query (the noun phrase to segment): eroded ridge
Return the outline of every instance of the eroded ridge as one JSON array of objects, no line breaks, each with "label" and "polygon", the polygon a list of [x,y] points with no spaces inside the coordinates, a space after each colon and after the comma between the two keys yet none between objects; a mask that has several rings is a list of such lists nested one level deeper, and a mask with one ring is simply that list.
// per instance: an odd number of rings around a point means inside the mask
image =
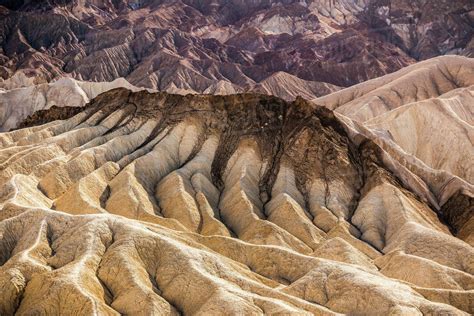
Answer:
[{"label": "eroded ridge", "polygon": [[[98,96],[79,113],[58,109],[38,113],[25,124],[46,123],[0,134],[0,289],[0,314],[206,314],[263,314],[286,313],[323,315],[336,313],[461,315],[473,312],[474,284],[474,252],[472,246],[453,236],[424,197],[418,195],[386,166],[382,150],[372,141],[366,140],[355,143],[346,135],[346,126],[330,111],[300,99],[290,103],[274,97],[251,94],[224,96],[183,96],[116,89]],[[468,215],[470,204],[455,195],[444,211],[458,221]]]}]

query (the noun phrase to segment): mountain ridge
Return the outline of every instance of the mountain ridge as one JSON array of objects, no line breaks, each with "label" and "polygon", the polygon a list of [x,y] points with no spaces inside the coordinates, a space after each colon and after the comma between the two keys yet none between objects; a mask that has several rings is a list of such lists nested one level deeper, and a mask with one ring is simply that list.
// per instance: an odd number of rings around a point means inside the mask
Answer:
[{"label": "mountain ridge", "polygon": [[[326,83],[345,87],[398,70],[418,60],[451,53],[472,56],[472,12],[472,4],[465,0],[431,3],[412,3],[374,0],[329,2],[320,0],[308,1],[216,1],[207,4],[197,1],[142,1],[138,2],[114,1],[99,3],[92,1],[50,1],[46,4],[25,1],[21,4],[4,0],[0,28],[0,61],[0,76],[6,79],[19,72],[48,81],[67,75],[82,81],[110,81],[124,76],[132,85],[159,90],[180,89],[201,93],[221,80],[243,88],[256,85],[274,74],[282,71],[314,84]],[[442,15],[445,19],[433,19]]]},{"label": "mountain ridge", "polygon": [[[453,236],[426,199],[415,197],[413,183],[417,176],[389,161],[386,152],[369,138],[362,135],[351,137],[351,128],[332,111],[299,98],[292,102],[265,95],[245,94],[225,96],[175,95],[117,88],[99,95],[79,113],[69,118],[1,134],[0,213],[1,252],[0,283],[6,294],[0,297],[0,307],[3,313],[100,313],[114,315],[120,313],[272,313],[276,312],[333,315],[338,313],[467,314],[471,309],[473,247]],[[461,197],[455,196],[442,210],[453,225],[462,224],[469,208]],[[144,297],[140,306],[128,302]],[[434,277],[426,278],[426,274],[408,272],[428,271]]]},{"label": "mountain ridge", "polygon": [[474,102],[474,2],[467,0],[210,0],[0,0],[0,315],[347,315],[470,315],[474,313]]}]

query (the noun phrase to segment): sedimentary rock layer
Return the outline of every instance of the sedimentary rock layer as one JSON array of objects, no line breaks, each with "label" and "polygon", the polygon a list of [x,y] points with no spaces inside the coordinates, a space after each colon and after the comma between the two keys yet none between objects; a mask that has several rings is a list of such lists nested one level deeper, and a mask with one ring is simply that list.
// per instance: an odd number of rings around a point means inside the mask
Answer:
[{"label": "sedimentary rock layer", "polygon": [[[312,101],[336,111],[338,116],[348,124],[356,135],[360,133],[371,139],[382,147],[399,164],[403,165],[422,180],[433,194],[432,202],[439,210],[452,195],[459,196],[458,202],[448,204],[453,206],[461,200],[468,205],[472,200],[474,189],[473,159],[474,155],[473,135],[474,109],[472,105],[474,101],[474,59],[452,56],[446,56],[432,59],[410,66],[392,74],[351,87]],[[474,240],[473,222],[472,215],[474,211],[471,205],[467,216],[460,220],[455,220],[457,233],[472,244]]]},{"label": "sedimentary rock layer", "polygon": [[[293,75],[310,88],[314,98],[327,93],[328,84],[345,87],[395,71],[416,61],[446,54],[459,54],[473,57],[473,5],[471,0],[430,1],[348,0],[327,1],[323,0],[193,1],[189,0],[169,1],[141,0],[128,1],[56,0],[45,1],[1,0],[0,5],[0,78],[7,79],[17,74],[24,74],[36,81],[42,79],[48,81],[67,75],[82,81],[111,81],[122,76],[135,86],[151,88],[169,92],[214,90],[217,84],[245,89],[256,84],[268,85],[278,81],[274,77],[284,73],[290,81]],[[269,90],[278,90],[278,86],[273,85]]]},{"label": "sedimentary rock layer", "polygon": [[[26,79],[23,75],[22,78],[15,77],[8,80],[9,85],[5,85],[6,91],[0,91],[0,131],[6,131],[17,128],[22,122],[37,111],[46,110],[52,107],[83,107],[93,98],[103,92],[120,87],[136,91],[141,90],[133,86],[123,79],[117,79],[111,82],[84,82],[65,77],[51,83],[33,84]],[[20,79],[18,83],[15,79]]]},{"label": "sedimentary rock layer", "polygon": [[[208,314],[236,314],[287,313],[331,315],[337,313],[357,314],[464,315],[474,311],[474,250],[469,244],[453,236],[451,231],[470,211],[465,198],[453,195],[439,213],[432,205],[427,194],[414,185],[417,176],[401,166],[398,174],[387,158],[387,152],[363,134],[354,137],[350,126],[331,111],[300,99],[289,103],[275,97],[252,94],[225,96],[184,96],[115,89],[97,96],[79,113],[69,118],[0,134],[0,303],[0,314]],[[40,122],[48,121],[48,110],[36,115]]]}]

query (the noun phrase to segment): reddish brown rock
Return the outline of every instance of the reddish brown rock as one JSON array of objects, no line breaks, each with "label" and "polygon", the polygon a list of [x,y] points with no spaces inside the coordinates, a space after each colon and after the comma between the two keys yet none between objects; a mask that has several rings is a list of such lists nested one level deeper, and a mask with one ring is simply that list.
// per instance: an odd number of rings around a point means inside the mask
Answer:
[{"label": "reddish brown rock", "polygon": [[[417,2],[376,0],[352,1],[231,1],[129,1],[74,1],[70,0],[40,1],[4,1],[0,2],[0,76],[6,79],[18,72],[48,80],[61,76],[68,75],[80,80],[95,81],[110,81],[122,76],[134,85],[171,91],[182,90],[201,92],[215,90],[212,86],[222,81],[238,86],[237,90],[250,88],[279,72],[285,72],[304,80],[348,86],[395,71],[420,59],[448,53],[472,54],[472,3],[467,0],[431,2],[423,6]],[[315,93],[314,98],[328,92],[323,90]]]}]

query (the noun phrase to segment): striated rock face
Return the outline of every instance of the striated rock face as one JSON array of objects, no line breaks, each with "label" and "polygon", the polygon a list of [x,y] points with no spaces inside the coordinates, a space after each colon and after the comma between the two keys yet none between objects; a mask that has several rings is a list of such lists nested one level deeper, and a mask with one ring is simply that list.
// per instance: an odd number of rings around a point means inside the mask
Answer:
[{"label": "striated rock face", "polygon": [[2,0],[0,4],[0,77],[6,79],[20,73],[36,80],[50,80],[66,75],[82,81],[110,81],[123,76],[133,85],[171,92],[241,91],[275,91],[283,89],[281,97],[290,98],[299,93],[280,86],[282,76],[287,78],[290,88],[302,80],[309,98],[315,98],[333,91],[334,86],[345,87],[395,71],[417,60],[450,53],[472,56],[473,4],[468,0],[434,1],[341,0],[333,1],[322,0],[194,1],[111,0],[105,1],[81,0],[21,1]]},{"label": "striated rock face", "polygon": [[396,43],[412,56],[418,59],[425,59],[448,53],[474,57],[473,25],[474,19],[474,6],[472,1],[452,1],[442,0],[438,1],[382,0],[374,0],[368,5],[366,18],[371,26],[384,28],[391,33],[392,41]]},{"label": "striated rock face", "polygon": [[[371,139],[384,149],[391,157],[417,175],[433,194],[432,203],[437,209],[441,209],[461,237],[472,244],[474,239],[473,223],[474,219],[472,206],[466,207],[471,203],[474,190],[474,164],[473,130],[474,114],[472,105],[474,101],[474,59],[454,56],[445,56],[432,59],[405,68],[395,73],[354,86],[324,97],[312,101],[336,111],[338,117],[348,124],[352,133],[361,134]],[[456,199],[448,204],[450,209],[458,209],[454,205],[461,203],[468,212],[463,216],[451,216],[445,205],[452,195],[457,195]]]},{"label": "striated rock face", "polygon": [[337,314],[469,315],[474,309],[474,250],[469,244],[452,235],[472,212],[467,190],[450,196],[439,214],[448,224],[439,219],[431,192],[418,176],[391,156],[367,136],[355,130],[343,116],[299,98],[293,102],[258,94],[241,94],[229,96],[175,95],[114,89],[96,97],[79,113],[63,108],[41,111],[24,123],[31,126],[0,135],[0,314],[267,314],[277,313],[330,315]]},{"label": "striated rock face", "polygon": [[398,146],[408,153],[421,159],[425,164],[434,169],[445,170],[474,184],[474,170],[471,159],[474,154],[472,145],[474,114],[472,105],[474,101],[474,59],[450,56],[437,58],[416,64],[384,77],[363,83],[328,96],[312,100],[316,103],[335,110],[339,113],[361,123],[385,141]]}]

